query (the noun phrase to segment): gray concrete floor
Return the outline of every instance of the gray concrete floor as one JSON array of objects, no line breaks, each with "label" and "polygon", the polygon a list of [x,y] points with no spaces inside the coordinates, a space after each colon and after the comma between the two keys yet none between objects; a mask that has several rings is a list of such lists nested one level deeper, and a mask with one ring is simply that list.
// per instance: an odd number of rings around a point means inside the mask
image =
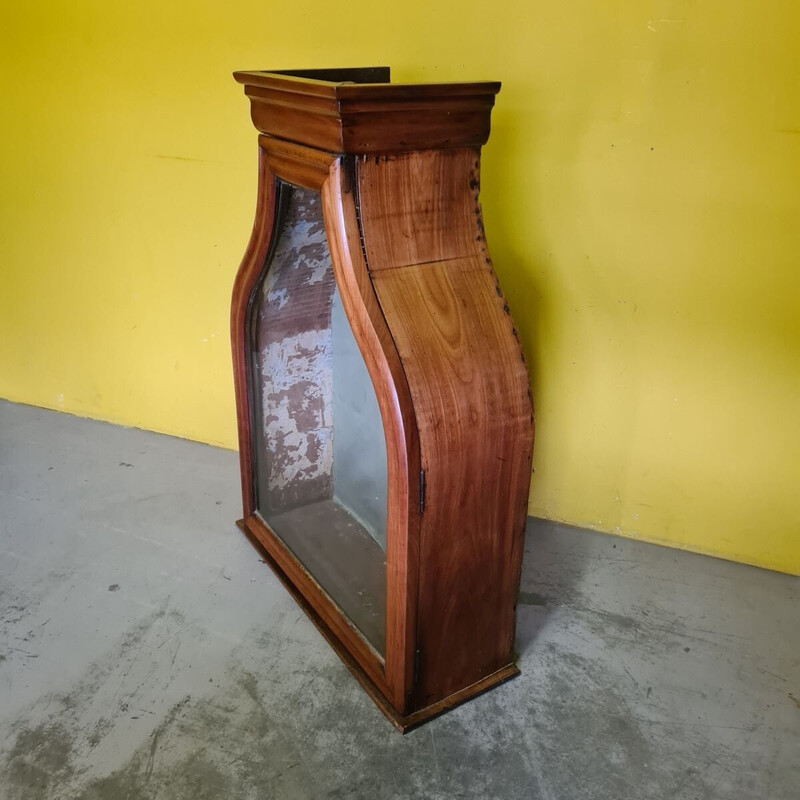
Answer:
[{"label": "gray concrete floor", "polygon": [[3,798],[103,798],[108,800],[234,798],[579,798],[583,800],[638,798],[759,798],[777,800],[800,798],[800,651],[797,578],[540,521],[530,521],[517,628],[522,676],[403,737],[395,733],[233,524],[239,512],[238,458],[230,451],[0,402],[0,794]]}]

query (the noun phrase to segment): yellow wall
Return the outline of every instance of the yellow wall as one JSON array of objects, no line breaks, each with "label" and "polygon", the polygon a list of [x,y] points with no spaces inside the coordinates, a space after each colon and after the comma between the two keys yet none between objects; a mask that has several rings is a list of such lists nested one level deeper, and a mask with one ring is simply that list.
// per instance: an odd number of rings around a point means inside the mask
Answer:
[{"label": "yellow wall", "polygon": [[297,2],[75,2],[20,2],[5,10],[2,47],[2,208],[0,212],[0,396],[233,447],[235,432],[227,330],[229,288],[249,234],[255,195],[255,137],[244,96],[229,74],[234,68],[390,64],[397,80],[501,79],[503,83],[485,156],[483,200],[490,246],[532,364],[538,425],[531,513],[800,574],[800,310],[800,17],[795,0],[754,3],[622,0],[406,2],[401,4]]}]

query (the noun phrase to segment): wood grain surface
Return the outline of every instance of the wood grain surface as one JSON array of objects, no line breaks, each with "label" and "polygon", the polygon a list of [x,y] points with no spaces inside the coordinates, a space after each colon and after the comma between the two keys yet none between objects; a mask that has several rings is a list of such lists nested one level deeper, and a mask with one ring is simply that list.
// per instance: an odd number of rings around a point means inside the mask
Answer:
[{"label": "wood grain surface", "polygon": [[359,202],[364,242],[373,283],[408,378],[420,436],[421,460],[426,478],[426,499],[421,528],[418,627],[419,671],[415,697],[417,708],[432,704],[512,662],[515,605],[518,590],[531,463],[533,423],[528,377],[516,332],[488,255],[478,200],[480,163],[474,150],[395,155],[384,159],[358,159]]},{"label": "wood grain surface", "polygon": [[360,217],[370,273],[404,266],[439,262],[480,253],[486,255],[477,196],[479,181],[479,151],[471,149],[433,150],[402,156],[357,157],[357,162]]},{"label": "wood grain surface", "polygon": [[278,178],[292,185],[319,191],[328,177],[331,164],[336,159],[333,154],[263,135],[259,139],[259,143],[265,154],[270,169]]},{"label": "wood grain surface", "polygon": [[[231,321],[245,517],[241,524],[368,692],[400,729],[422,721],[517,673],[512,652],[533,442],[533,413],[527,372],[518,337],[487,249],[480,204],[480,145],[486,141],[497,83],[406,86],[386,83],[380,67],[363,71],[318,73],[235,73],[250,99],[252,119],[260,133],[259,196],[254,230],[234,287]],[[248,325],[255,289],[266,265],[276,222],[276,179],[321,192],[324,226],[337,288],[378,399],[388,457],[385,648],[384,658],[353,626],[347,616],[314,574],[285,545],[254,511],[252,393],[247,370],[253,347]]]},{"label": "wood grain surface", "polygon": [[388,462],[388,489],[386,571],[386,679],[391,689],[389,700],[398,712],[405,713],[412,702],[417,611],[419,556],[419,477],[420,467],[419,442],[413,404],[404,369],[369,276],[361,245],[354,190],[353,165],[343,160],[332,165],[330,177],[322,189],[326,225],[335,276],[346,312],[375,389],[385,433]]},{"label": "wood grain surface", "polygon": [[251,102],[251,118],[257,129],[264,134],[335,153],[379,153],[482,145],[488,139],[491,112],[500,84],[491,82],[436,84],[409,84],[375,83],[369,75],[366,82],[359,82],[357,71],[353,71],[353,80],[346,82],[327,81],[303,76],[300,70],[298,74],[252,71],[234,72],[234,78],[245,86],[245,92]]}]

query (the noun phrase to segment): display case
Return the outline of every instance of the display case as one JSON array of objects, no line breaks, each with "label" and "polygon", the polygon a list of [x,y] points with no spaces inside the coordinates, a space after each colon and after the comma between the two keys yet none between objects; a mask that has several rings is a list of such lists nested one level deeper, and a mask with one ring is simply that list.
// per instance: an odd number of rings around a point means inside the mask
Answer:
[{"label": "display case", "polygon": [[231,327],[244,509],[239,525],[380,708],[402,732],[517,674],[513,646],[533,441],[533,416],[527,372],[518,337],[489,258],[479,202],[480,147],[486,142],[498,83],[391,84],[388,68],[234,73],[250,101],[259,147],[258,199],[253,233],[233,288]]}]

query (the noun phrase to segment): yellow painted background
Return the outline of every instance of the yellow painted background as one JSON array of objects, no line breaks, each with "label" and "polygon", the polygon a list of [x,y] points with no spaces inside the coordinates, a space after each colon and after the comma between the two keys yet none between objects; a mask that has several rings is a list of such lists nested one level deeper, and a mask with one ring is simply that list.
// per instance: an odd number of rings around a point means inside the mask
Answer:
[{"label": "yellow painted background", "polygon": [[399,81],[498,79],[503,81],[484,158],[483,202],[490,245],[532,366],[538,433],[530,513],[800,574],[800,277],[800,7],[792,0],[753,3],[621,0],[550,3],[527,0],[378,3],[269,2],[75,2],[31,2],[7,6],[0,35],[2,168],[0,223],[0,396],[230,447],[236,446],[227,318],[231,282],[249,235],[255,200],[256,138],[242,91],[229,75],[233,69],[390,64]]}]

